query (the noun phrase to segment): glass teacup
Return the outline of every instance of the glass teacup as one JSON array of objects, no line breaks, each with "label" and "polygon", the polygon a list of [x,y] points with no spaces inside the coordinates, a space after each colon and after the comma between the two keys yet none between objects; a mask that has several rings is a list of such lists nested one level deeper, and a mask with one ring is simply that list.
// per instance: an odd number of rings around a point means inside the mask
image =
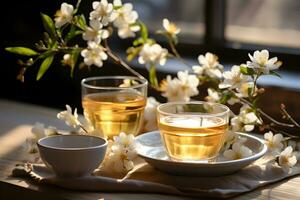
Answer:
[{"label": "glass teacup", "polygon": [[194,102],[174,102],[162,104],[157,108],[158,114],[157,120],[162,139],[167,152],[171,159],[178,161],[205,162],[213,160],[218,154],[224,142],[228,126],[230,108],[224,105],[216,103],[196,101]]},{"label": "glass teacup", "polygon": [[144,109],[146,104],[147,92],[147,80],[128,76],[105,76],[103,77],[94,77],[83,79],[81,83],[82,85],[82,103],[85,117],[90,120],[94,127],[107,138],[111,138],[116,135],[119,135],[121,131],[129,134],[137,135],[142,127]]}]

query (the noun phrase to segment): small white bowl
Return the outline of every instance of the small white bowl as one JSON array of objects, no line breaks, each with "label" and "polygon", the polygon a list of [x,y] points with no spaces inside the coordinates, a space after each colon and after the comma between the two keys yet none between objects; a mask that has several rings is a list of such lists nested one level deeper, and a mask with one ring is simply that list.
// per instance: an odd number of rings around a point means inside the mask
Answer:
[{"label": "small white bowl", "polygon": [[75,177],[88,176],[100,165],[104,158],[106,151],[107,146],[107,142],[105,139],[93,136],[81,135],[59,135],[57,136],[52,136],[43,138],[38,141],[37,144],[41,158],[46,165],[48,167],[53,170],[56,175],[60,177]]}]

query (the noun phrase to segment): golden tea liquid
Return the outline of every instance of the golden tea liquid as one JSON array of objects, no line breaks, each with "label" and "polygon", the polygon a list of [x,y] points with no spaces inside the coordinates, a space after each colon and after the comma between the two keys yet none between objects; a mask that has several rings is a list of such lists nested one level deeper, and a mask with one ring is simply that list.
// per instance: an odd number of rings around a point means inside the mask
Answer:
[{"label": "golden tea liquid", "polygon": [[209,118],[189,117],[167,116],[160,119],[159,126],[163,140],[165,144],[166,149],[171,158],[176,160],[183,161],[197,161],[206,160],[212,158],[216,156],[220,150],[223,144],[228,126],[224,119],[216,117]]},{"label": "golden tea liquid", "polygon": [[145,97],[140,95],[136,92],[125,92],[113,92],[97,93],[89,94],[83,97],[83,102],[84,114],[92,123],[96,129],[103,133],[106,137],[111,138],[116,135],[119,135],[120,132],[124,132],[128,134],[133,134],[135,135],[139,133],[143,120],[143,113],[146,102]]}]

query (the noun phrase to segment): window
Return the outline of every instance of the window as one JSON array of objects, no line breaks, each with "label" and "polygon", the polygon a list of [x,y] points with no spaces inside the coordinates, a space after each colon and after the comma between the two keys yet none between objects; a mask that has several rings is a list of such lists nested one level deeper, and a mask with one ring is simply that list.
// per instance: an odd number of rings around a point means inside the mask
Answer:
[{"label": "window", "polygon": [[265,45],[286,47],[295,48],[300,48],[300,0],[250,0],[252,1],[244,0],[228,0],[226,13],[227,23],[225,35],[226,39],[231,41]]},{"label": "window", "polygon": [[147,26],[150,30],[149,31],[153,33],[157,30],[162,29],[162,19],[166,18],[174,22],[181,28],[180,41],[187,43],[200,43],[204,36],[205,31],[204,18],[204,0],[150,0],[128,0],[123,2],[129,2],[133,3],[135,10],[139,13],[139,17]]},{"label": "window", "polygon": [[[221,57],[224,64],[240,63],[245,62],[248,53],[258,49],[267,49],[272,52],[272,55],[280,58],[283,62],[284,69],[299,70],[298,58],[300,54],[300,0],[204,0],[123,0],[123,2],[130,2],[134,4],[134,9],[138,11],[139,17],[148,27],[151,33],[162,28],[162,19],[167,17],[170,21],[174,21],[181,29],[179,36],[180,43],[176,46],[178,50],[183,57],[192,58],[192,62],[198,62],[194,59],[200,54],[209,51],[215,53]],[[154,36],[162,45],[167,46],[166,41],[157,35]],[[171,70],[167,66],[163,70]],[[125,43],[126,48],[131,43]]]}]

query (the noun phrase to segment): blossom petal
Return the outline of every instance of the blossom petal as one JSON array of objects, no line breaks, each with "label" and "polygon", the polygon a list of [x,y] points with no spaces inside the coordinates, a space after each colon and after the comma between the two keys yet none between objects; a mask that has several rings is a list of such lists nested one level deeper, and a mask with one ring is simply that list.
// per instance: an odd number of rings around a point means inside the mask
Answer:
[{"label": "blossom petal", "polygon": [[167,30],[169,25],[170,24],[168,19],[164,18],[163,21],[163,26],[165,30]]},{"label": "blossom petal", "polygon": [[234,159],[235,158],[235,154],[233,150],[229,149],[230,150],[226,150],[223,154],[224,157],[228,159]]},{"label": "blossom petal", "polygon": [[270,131],[264,134],[264,136],[265,140],[270,141],[273,139],[273,133]]}]

